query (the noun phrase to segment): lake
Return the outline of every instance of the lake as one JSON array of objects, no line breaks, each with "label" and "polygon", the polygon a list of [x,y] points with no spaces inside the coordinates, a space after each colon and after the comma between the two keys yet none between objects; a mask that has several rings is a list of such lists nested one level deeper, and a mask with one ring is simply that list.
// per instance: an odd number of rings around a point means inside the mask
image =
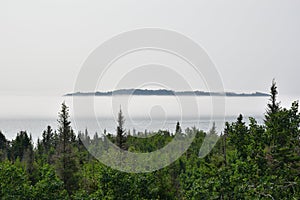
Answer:
[{"label": "lake", "polygon": [[[174,131],[176,122],[179,121],[183,129],[194,126],[206,131],[211,127],[212,121],[216,122],[219,133],[223,130],[223,124],[222,116],[216,116],[211,119],[213,105],[211,97],[192,97],[186,96],[179,99],[171,96],[132,96],[128,98],[127,96],[105,97],[94,97],[94,113],[86,113],[82,112],[74,119],[73,97],[41,96],[1,96],[0,101],[0,130],[5,134],[8,139],[14,138],[19,131],[24,130],[31,133],[34,141],[41,136],[42,131],[46,129],[47,125],[51,125],[53,129],[57,129],[57,116],[62,102],[65,101],[70,108],[70,114],[73,128],[77,131],[83,131],[87,128],[92,136],[95,132],[102,133],[104,129],[111,133],[115,133],[116,127],[116,119],[120,106],[125,116],[125,128],[132,133],[134,128],[137,131],[156,131],[160,129],[164,129]],[[259,123],[263,123],[263,118],[268,100],[268,97],[226,97],[225,102],[225,120],[231,122],[235,120],[240,113],[244,115],[246,119],[251,116],[256,118]],[[299,99],[299,96],[281,96],[279,99],[284,107],[290,107],[293,101]],[[84,99],[85,97],[79,97]]]}]

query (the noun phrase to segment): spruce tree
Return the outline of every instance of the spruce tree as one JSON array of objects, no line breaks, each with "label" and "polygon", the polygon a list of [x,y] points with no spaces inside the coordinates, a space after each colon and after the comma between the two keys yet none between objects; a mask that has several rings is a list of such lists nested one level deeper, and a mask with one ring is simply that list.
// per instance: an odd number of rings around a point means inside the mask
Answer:
[{"label": "spruce tree", "polygon": [[51,147],[54,147],[54,134],[52,129],[51,126],[47,126],[47,129],[43,132],[42,137],[42,143],[45,149],[46,153],[48,153],[50,151]]},{"label": "spruce tree", "polygon": [[117,130],[116,143],[118,147],[124,150],[126,149],[125,145],[126,139],[126,133],[124,127],[125,119],[122,112],[121,107],[120,110],[118,114],[117,125],[118,123]]},{"label": "spruce tree", "polygon": [[59,117],[58,121],[59,125],[58,132],[58,136],[59,140],[58,145],[57,159],[56,164],[58,173],[64,184],[65,189],[71,194],[77,189],[78,183],[77,177],[78,167],[78,162],[76,156],[76,141],[75,143],[76,137],[71,126],[71,122],[69,119],[69,110],[64,101],[62,104],[61,110],[59,113]]},{"label": "spruce tree", "polygon": [[47,129],[43,131],[42,136],[42,140],[38,139],[37,146],[37,155],[39,159],[40,162],[43,163],[53,164],[53,159],[55,152],[56,145],[55,144],[55,135],[51,127],[52,126],[47,126]]},{"label": "spruce tree", "polygon": [[182,130],[179,122],[177,122],[175,132],[177,134],[181,134],[182,132]]},{"label": "spruce tree", "polygon": [[26,154],[30,154],[33,152],[33,148],[32,139],[30,135],[29,137],[26,131],[20,131],[20,133],[18,133],[15,139],[15,140],[12,141],[11,154],[11,160],[16,160],[18,157],[21,162],[24,158],[32,157],[34,155],[28,155]]},{"label": "spruce tree", "polygon": [[0,132],[0,149],[6,149],[7,145],[7,140],[5,136],[3,135],[1,131]]},{"label": "spruce tree", "polygon": [[273,114],[277,113],[280,109],[280,104],[281,103],[277,102],[277,97],[278,93],[276,83],[274,79],[273,78],[272,84],[270,90],[270,101],[267,105],[266,118],[266,120],[270,119]]},{"label": "spruce tree", "polygon": [[2,133],[0,130],[0,161],[5,159],[7,158],[8,146],[8,142],[6,138]]}]

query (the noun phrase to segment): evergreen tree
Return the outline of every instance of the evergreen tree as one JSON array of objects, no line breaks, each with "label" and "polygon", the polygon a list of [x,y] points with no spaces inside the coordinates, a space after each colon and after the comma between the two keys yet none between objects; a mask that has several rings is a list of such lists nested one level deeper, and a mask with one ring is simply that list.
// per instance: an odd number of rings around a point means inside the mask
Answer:
[{"label": "evergreen tree", "polygon": [[120,110],[118,114],[117,125],[118,123],[117,130],[116,143],[118,147],[124,150],[126,149],[125,143],[126,141],[126,133],[124,127],[125,119],[122,112],[121,107]]},{"label": "evergreen tree", "polygon": [[61,110],[59,114],[59,120],[58,118],[59,127],[58,132],[60,140],[65,142],[66,144],[69,143],[75,142],[76,138],[76,137],[71,126],[71,122],[69,119],[69,109],[65,103],[64,101],[62,104]]},{"label": "evergreen tree", "polygon": [[234,146],[237,151],[237,153],[240,157],[241,159],[246,160],[247,158],[247,146],[249,143],[249,132],[248,128],[243,120],[243,118],[242,114],[240,114],[237,119],[238,120],[230,125],[229,127],[227,123],[226,131],[228,135],[229,142]]},{"label": "evergreen tree", "polygon": [[42,140],[39,140],[38,138],[37,147],[37,155],[42,164],[48,163],[49,164],[53,164],[54,160],[55,149],[56,147],[55,143],[56,143],[55,139],[55,135],[51,127],[52,126],[47,126],[47,129],[43,131],[42,136]]},{"label": "evergreen tree", "polygon": [[50,149],[54,147],[55,140],[53,131],[51,127],[52,126],[47,126],[47,129],[43,132],[42,137],[42,141],[41,141],[43,146],[45,149],[45,150],[47,154],[50,150]]},{"label": "evergreen tree", "polygon": [[270,90],[270,101],[267,105],[267,109],[265,117],[266,117],[266,120],[269,120],[271,116],[272,115],[276,113],[280,110],[280,104],[281,103],[277,102],[277,97],[278,93],[276,83],[274,79],[273,78],[272,84]]},{"label": "evergreen tree", "polygon": [[175,132],[175,134],[181,134],[182,132],[182,130],[179,122],[177,122]]},{"label": "evergreen tree", "polygon": [[76,145],[75,141],[76,137],[73,131],[71,126],[71,122],[69,119],[69,110],[64,101],[59,114],[58,124],[59,122],[58,134],[59,142],[57,150],[57,156],[58,156],[56,164],[59,176],[63,180],[65,188],[68,192],[70,194],[77,189],[78,185],[77,175],[78,167],[77,168],[78,163],[76,155]]},{"label": "evergreen tree", "polygon": [[8,148],[8,142],[4,134],[2,134],[1,130],[0,133],[0,161],[5,160],[7,158]]},{"label": "evergreen tree", "polygon": [[29,175],[29,180],[34,181],[33,173],[34,169],[34,155],[32,138],[31,134],[29,137],[26,131],[20,131],[12,142],[11,148],[9,154],[10,159],[14,162],[19,161],[21,161],[21,165],[25,168]]},{"label": "evergreen tree", "polygon": [[11,160],[16,160],[18,157],[20,161],[24,161],[24,159],[33,159],[33,148],[32,139],[30,135],[29,137],[26,131],[20,131],[20,133],[18,133],[15,139],[15,140],[12,141],[11,154]]},{"label": "evergreen tree", "polygon": [[3,150],[7,148],[7,142],[8,142],[4,134],[2,134],[1,130],[0,132],[0,149],[2,149]]}]

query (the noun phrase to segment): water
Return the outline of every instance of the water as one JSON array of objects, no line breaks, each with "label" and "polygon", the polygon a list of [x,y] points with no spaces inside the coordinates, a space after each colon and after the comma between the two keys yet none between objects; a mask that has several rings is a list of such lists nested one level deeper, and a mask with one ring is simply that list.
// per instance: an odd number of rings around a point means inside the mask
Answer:
[{"label": "water", "polygon": [[[10,140],[14,138],[19,131],[24,130],[31,133],[34,141],[41,136],[42,132],[49,124],[53,129],[57,129],[57,116],[62,102],[65,101],[70,108],[70,114],[73,128],[77,131],[83,131],[87,128],[92,136],[95,132],[102,133],[104,129],[111,133],[115,133],[116,125],[115,120],[120,107],[121,106],[126,119],[125,124],[125,128],[133,133],[133,129],[144,132],[146,128],[149,131],[155,131],[162,129],[174,131],[176,123],[179,120],[183,129],[194,126],[206,131],[212,126],[211,122],[215,121],[219,131],[222,131],[223,120],[219,115],[211,119],[213,105],[210,97],[182,97],[179,99],[169,96],[134,96],[128,99],[127,97],[95,97],[94,102],[95,114],[82,112],[75,119],[74,114],[73,101],[72,97],[40,96],[2,96],[0,99],[0,129],[6,136]],[[225,103],[225,121],[233,122],[241,112],[246,119],[250,116],[256,118],[259,123],[263,123],[263,118],[268,100],[268,97],[227,97]],[[293,101],[299,99],[299,97],[287,96],[283,96],[279,99],[284,107],[290,107]],[[85,97],[79,97],[84,99]]]}]

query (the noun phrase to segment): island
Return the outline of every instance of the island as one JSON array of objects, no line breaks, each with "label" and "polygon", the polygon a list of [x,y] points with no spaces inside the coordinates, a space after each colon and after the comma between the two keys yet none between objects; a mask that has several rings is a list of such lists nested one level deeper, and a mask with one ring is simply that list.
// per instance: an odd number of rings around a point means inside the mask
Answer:
[{"label": "island", "polygon": [[138,96],[136,95],[145,96],[217,96],[236,97],[267,97],[271,95],[262,92],[246,93],[224,92],[226,93],[219,92],[215,92],[197,91],[199,90],[191,91],[177,91],[162,89],[153,90],[151,89],[120,89],[118,90],[102,92],[96,91],[98,92],[78,92],[65,94],[64,96],[102,96],[129,95],[133,95]]}]

